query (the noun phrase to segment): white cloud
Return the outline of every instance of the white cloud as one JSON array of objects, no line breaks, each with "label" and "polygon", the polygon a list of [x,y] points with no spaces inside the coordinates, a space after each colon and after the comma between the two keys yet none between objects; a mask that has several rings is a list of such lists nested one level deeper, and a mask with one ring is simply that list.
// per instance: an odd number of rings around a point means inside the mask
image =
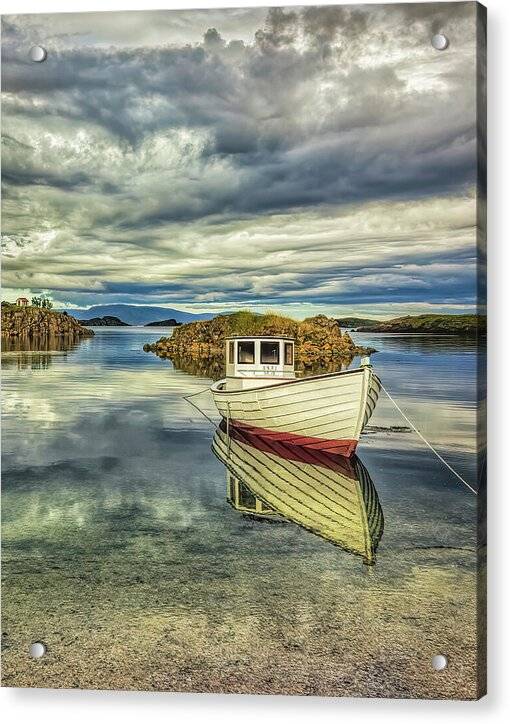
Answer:
[{"label": "white cloud", "polygon": [[[303,301],[318,309],[342,309],[350,296],[351,307],[388,308],[392,305],[468,307],[474,303],[476,131],[474,104],[475,16],[472,5],[443,6],[325,7],[269,11],[264,21],[261,9],[10,17],[4,18],[4,200],[4,285],[8,292],[49,290],[60,303],[73,306],[112,301],[157,303],[192,308],[197,305],[290,305]],[[26,62],[26,41],[44,37],[50,54],[43,68]],[[440,23],[456,51],[439,54],[422,40]]]}]

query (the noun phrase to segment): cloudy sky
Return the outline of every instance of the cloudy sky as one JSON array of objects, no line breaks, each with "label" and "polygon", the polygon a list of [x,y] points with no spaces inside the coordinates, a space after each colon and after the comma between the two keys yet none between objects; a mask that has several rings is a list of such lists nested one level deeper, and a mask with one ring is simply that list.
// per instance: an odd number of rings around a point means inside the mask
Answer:
[{"label": "cloudy sky", "polygon": [[[3,17],[3,298],[45,292],[60,306],[77,307],[116,302],[170,306],[191,311],[274,308],[300,318],[317,312],[387,317],[426,311],[472,312],[476,302],[476,131],[475,94],[476,28],[474,3],[141,12],[8,16]],[[30,63],[27,51],[36,43],[49,50],[45,63]],[[439,30],[450,38],[450,47],[442,52],[433,49],[429,37]]]}]

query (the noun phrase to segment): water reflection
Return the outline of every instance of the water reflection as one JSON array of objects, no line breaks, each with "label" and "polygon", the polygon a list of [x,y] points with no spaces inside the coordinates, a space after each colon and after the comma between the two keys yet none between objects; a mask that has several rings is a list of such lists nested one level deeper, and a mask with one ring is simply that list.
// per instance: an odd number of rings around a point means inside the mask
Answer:
[{"label": "water reflection", "polygon": [[[224,354],[203,359],[199,359],[192,357],[180,357],[176,355],[169,356],[161,353],[157,356],[170,359],[175,369],[191,375],[209,378],[216,381],[225,377],[226,372]],[[295,368],[298,375],[305,376],[330,373],[348,369],[354,360],[354,355],[333,360],[327,365],[317,363],[309,364],[305,364],[301,362],[296,362]]]},{"label": "water reflection", "polygon": [[412,334],[397,333],[377,334],[359,331],[351,334],[356,344],[376,347],[378,351],[383,352],[395,351],[418,355],[427,354],[464,354],[483,353],[486,347],[486,337],[475,338],[456,335]]},{"label": "water reflection", "polygon": [[68,351],[77,348],[81,341],[85,341],[81,337],[77,336],[56,335],[37,335],[33,336],[11,337],[1,336],[1,352],[58,351]]},{"label": "water reflection", "polygon": [[[176,371],[171,364],[141,350],[144,342],[158,340],[161,330],[104,327],[69,352],[31,352],[52,357],[47,371],[19,371],[14,362],[4,373],[2,514],[5,654],[2,660],[4,683],[15,686],[204,690],[212,691],[395,696],[475,696],[477,678],[477,655],[476,499],[445,475],[445,469],[415,436],[388,429],[403,423],[384,397],[378,404],[372,426],[381,430],[362,439],[362,460],[374,476],[385,514],[383,547],[377,547],[378,565],[365,570],[361,556],[348,553],[296,523],[269,524],[270,520],[285,520],[281,509],[258,495],[249,471],[231,468],[229,476],[243,485],[232,502],[250,509],[258,498],[261,522],[232,509],[225,500],[225,468],[210,451],[214,427],[182,398],[209,388],[210,380]],[[474,352],[411,354],[404,348],[387,350],[385,341],[375,337],[359,342],[381,349],[373,361],[388,387],[417,424],[466,477],[475,466],[476,364]],[[359,500],[372,524],[372,550],[383,529],[380,506],[357,462],[345,485],[351,493],[358,475]],[[58,655],[41,668],[26,656],[26,641],[41,639]],[[448,651],[453,665],[440,676],[427,664],[437,651]],[[324,471],[341,490],[342,473],[316,464],[315,476]],[[212,416],[215,405],[206,391],[198,403]],[[281,464],[299,467],[300,461],[283,459]],[[12,360],[27,353],[7,352]],[[402,658],[395,672],[395,651]],[[361,519],[359,505],[351,519]]]},{"label": "water reflection", "polygon": [[[43,336],[7,337],[1,336],[2,367],[7,368],[13,368],[21,370],[30,369],[48,369],[52,362],[53,353],[58,352],[70,353],[77,349],[83,338],[75,336],[56,336],[47,335]],[[10,355],[5,353],[18,353]]]},{"label": "water reflection", "polygon": [[351,459],[286,443],[278,442],[232,427],[227,432],[224,421],[217,429],[212,444],[213,452],[227,468],[227,498],[231,505],[244,514],[257,518],[284,518],[337,545],[347,551],[363,557],[365,564],[375,564],[377,547],[383,533],[384,519],[377,492],[368,471],[357,457]]},{"label": "water reflection", "polygon": [[189,357],[186,358],[177,356],[172,356],[171,361],[175,369],[195,376],[209,378],[215,381],[221,379],[225,376],[225,365],[224,356],[222,356],[200,359]]}]

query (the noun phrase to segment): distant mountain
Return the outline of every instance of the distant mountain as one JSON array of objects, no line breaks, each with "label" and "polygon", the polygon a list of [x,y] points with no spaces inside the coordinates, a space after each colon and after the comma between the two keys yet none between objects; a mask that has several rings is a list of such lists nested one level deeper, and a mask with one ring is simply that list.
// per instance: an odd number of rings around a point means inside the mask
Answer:
[{"label": "distant mountain", "polygon": [[105,316],[103,317],[95,317],[90,319],[84,320],[85,319],[80,320],[83,326],[131,326],[121,320],[117,317],[111,316]]},{"label": "distant mountain", "polygon": [[336,320],[341,328],[356,328],[374,325],[379,324],[380,320],[374,319],[351,317],[344,317]]},{"label": "distant mountain", "polygon": [[140,326],[163,319],[173,318],[179,322],[188,322],[211,319],[217,314],[194,314],[167,307],[155,306],[143,306],[124,304],[110,304],[108,305],[97,305],[86,309],[68,310],[69,314],[80,320],[84,319],[89,320],[93,318],[109,316],[114,316],[119,318],[129,325]]},{"label": "distant mountain", "polygon": [[179,326],[183,323],[177,321],[173,318],[169,318],[171,319],[163,320],[164,321],[151,322],[145,325],[145,326],[150,327],[168,327]]}]

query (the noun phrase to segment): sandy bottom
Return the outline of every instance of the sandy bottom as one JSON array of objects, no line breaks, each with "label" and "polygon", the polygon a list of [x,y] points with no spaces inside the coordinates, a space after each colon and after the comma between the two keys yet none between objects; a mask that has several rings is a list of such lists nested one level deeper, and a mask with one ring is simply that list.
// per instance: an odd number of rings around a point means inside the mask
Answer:
[{"label": "sandy bottom", "polygon": [[[325,543],[319,543],[324,550],[288,555],[304,533],[288,525],[255,523],[242,519],[237,523],[242,536],[214,563],[196,540],[191,544],[186,559],[174,559],[175,546],[155,539],[144,556],[125,558],[113,549],[105,566],[99,559],[66,560],[65,555],[44,562],[32,556],[23,562],[8,561],[4,568],[10,584],[4,589],[3,684],[7,686],[128,689],[339,696],[473,698],[477,696],[474,577],[471,572],[458,566],[459,555],[467,561],[473,553],[456,551],[453,566],[451,550],[422,551],[420,565],[415,562],[416,553],[399,552],[399,565],[406,569],[405,581],[386,576],[385,562],[372,568]],[[247,558],[251,540],[267,532],[283,532],[283,558],[256,552]],[[46,656],[33,661],[27,653],[31,642],[41,640],[48,646]],[[431,658],[436,653],[447,653],[450,666],[440,673],[431,669]]]}]

